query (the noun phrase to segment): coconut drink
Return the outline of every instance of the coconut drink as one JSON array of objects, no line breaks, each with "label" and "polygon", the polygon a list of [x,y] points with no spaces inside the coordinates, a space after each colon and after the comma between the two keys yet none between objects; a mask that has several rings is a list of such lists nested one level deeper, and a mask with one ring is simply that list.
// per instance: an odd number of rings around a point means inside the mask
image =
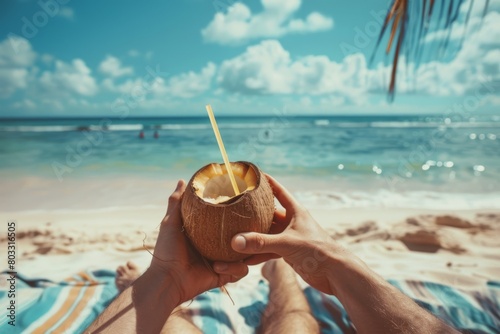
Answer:
[{"label": "coconut drink", "polygon": [[[249,162],[230,162],[233,181],[231,179],[225,164],[212,163],[203,167],[194,174],[187,186],[182,198],[181,211],[185,232],[198,252],[208,260],[230,262],[244,259],[249,256],[234,251],[231,247],[231,241],[234,235],[244,232],[268,233],[273,220],[274,210],[274,199],[271,187],[267,179],[257,166]],[[233,186],[235,181],[237,189]]]}]

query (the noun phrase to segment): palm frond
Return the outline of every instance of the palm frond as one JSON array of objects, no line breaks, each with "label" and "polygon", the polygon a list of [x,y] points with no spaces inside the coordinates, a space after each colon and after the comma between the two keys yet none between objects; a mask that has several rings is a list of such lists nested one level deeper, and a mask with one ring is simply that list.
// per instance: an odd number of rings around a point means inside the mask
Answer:
[{"label": "palm frond", "polygon": [[[437,50],[428,50],[430,55],[435,56],[443,53],[448,47],[451,35],[452,24],[458,19],[460,12],[460,8],[465,0],[444,0],[438,6],[440,11],[435,18],[436,0],[393,0],[386,16],[370,61],[372,63],[382,40],[389,29],[390,33],[389,38],[385,51],[387,56],[393,51],[391,78],[389,86],[388,95],[391,102],[394,98],[396,87],[396,75],[401,53],[405,55],[407,60],[413,59],[417,67],[422,59],[425,46],[421,41],[427,36],[432,19],[436,29],[445,30],[449,33],[437,44]],[[468,23],[471,15],[474,0],[471,0],[471,4],[468,10],[465,20],[465,27]],[[486,14],[490,0],[486,0],[483,14],[483,18]],[[459,45],[463,45],[465,34],[465,28],[464,33]],[[419,18],[413,18],[416,12]]]}]

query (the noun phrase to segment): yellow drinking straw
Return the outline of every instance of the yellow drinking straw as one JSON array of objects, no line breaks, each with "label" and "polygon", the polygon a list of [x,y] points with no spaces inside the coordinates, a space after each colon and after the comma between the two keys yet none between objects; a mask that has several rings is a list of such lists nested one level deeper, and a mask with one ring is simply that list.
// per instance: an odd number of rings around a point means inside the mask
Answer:
[{"label": "yellow drinking straw", "polygon": [[231,166],[219,131],[215,118],[214,114],[210,105],[206,105],[206,109],[208,113],[213,130],[216,137],[217,142],[223,158],[224,163],[230,179],[235,195],[235,196],[240,194]]}]

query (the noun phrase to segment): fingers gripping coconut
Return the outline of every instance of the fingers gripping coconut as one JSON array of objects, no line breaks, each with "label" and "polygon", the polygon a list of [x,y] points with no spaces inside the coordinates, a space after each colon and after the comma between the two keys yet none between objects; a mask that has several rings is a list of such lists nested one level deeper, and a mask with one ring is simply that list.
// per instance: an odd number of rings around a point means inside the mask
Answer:
[{"label": "fingers gripping coconut", "polygon": [[208,260],[229,262],[241,260],[250,255],[236,252],[231,248],[231,239],[238,233],[249,232],[268,233],[272,223],[275,208],[272,189],[267,179],[257,166],[249,162],[231,162],[231,167],[240,194],[236,195],[231,183],[225,164],[213,163],[203,167],[194,174],[188,184],[182,200],[181,210],[185,232],[198,252]]}]

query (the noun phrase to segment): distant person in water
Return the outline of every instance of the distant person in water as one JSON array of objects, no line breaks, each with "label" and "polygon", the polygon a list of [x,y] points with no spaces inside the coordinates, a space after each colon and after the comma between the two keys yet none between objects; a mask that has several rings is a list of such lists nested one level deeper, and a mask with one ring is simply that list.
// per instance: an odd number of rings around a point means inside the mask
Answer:
[{"label": "distant person in water", "polygon": [[157,139],[159,138],[159,134],[158,131],[155,131],[154,134],[154,138]]},{"label": "distant person in water", "polygon": [[[370,269],[365,263],[334,240],[327,233],[281,184],[268,175],[274,195],[284,208],[275,210],[272,234],[242,233],[233,237],[231,245],[234,250],[251,256],[242,262],[224,263],[215,261],[209,269],[204,259],[191,246],[184,232],[180,209],[180,201],[187,184],[180,179],[176,189],[170,197],[167,212],[161,224],[152,260],[148,269],[140,276],[138,266],[131,262],[117,269],[116,284],[121,293],[86,331],[86,333],[201,333],[184,310],[179,305],[210,289],[237,281],[248,274],[248,266],[266,262],[262,269],[262,274],[269,282],[270,289],[268,305],[262,315],[260,333],[320,333],[320,328],[296,279],[296,272],[312,287],[329,295],[335,295],[344,306],[358,333],[410,334],[431,333],[459,333],[422,308]],[[305,265],[316,259],[316,266],[309,268]]]},{"label": "distant person in water", "polygon": [[143,131],[140,131],[139,136],[140,139],[144,139],[145,136]]}]

